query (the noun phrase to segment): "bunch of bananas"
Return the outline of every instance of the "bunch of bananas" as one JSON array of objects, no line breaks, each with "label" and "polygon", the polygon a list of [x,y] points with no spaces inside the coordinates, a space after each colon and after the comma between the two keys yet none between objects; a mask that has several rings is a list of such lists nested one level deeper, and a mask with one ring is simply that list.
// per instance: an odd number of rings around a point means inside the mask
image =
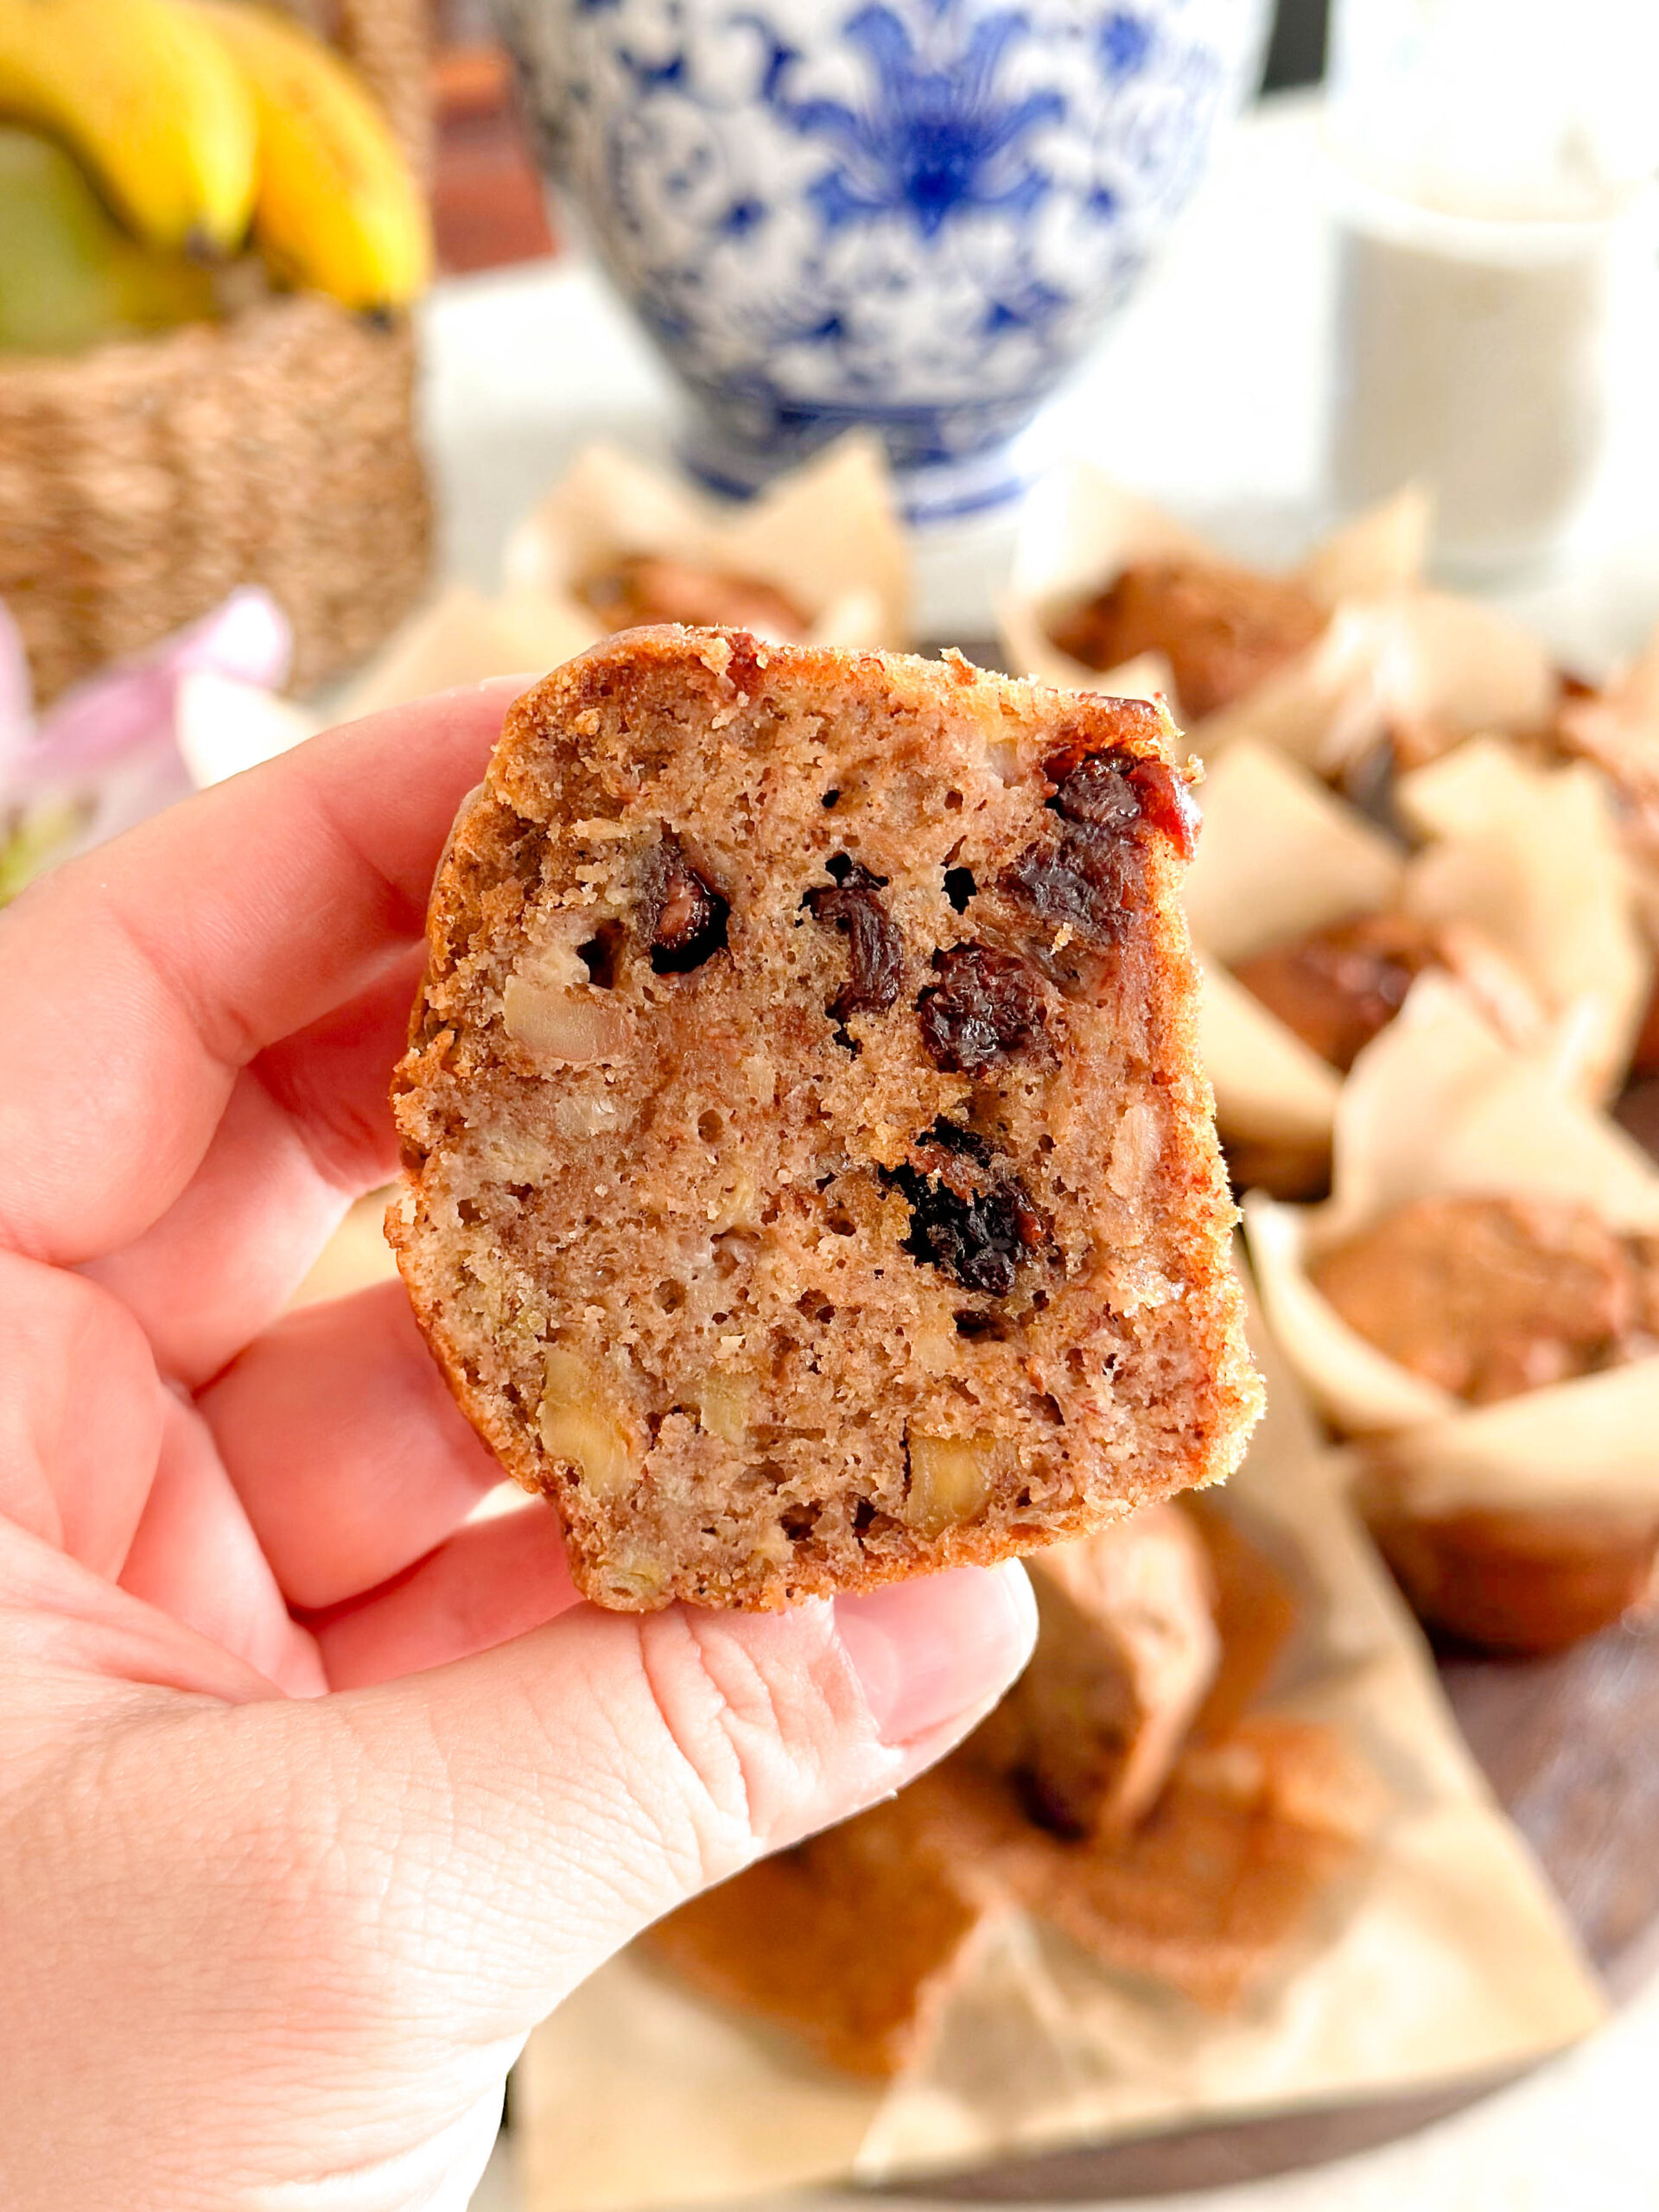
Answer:
[{"label": "bunch of bananas", "polygon": [[[418,186],[380,111],[342,57],[288,16],[257,0],[0,0],[0,114],[68,148],[108,205],[93,204],[52,145],[28,151],[25,132],[12,130],[0,168],[0,232],[9,241],[0,265],[0,344],[9,325],[50,336],[62,317],[35,315],[41,252],[96,270],[108,327],[149,327],[168,316],[156,302],[170,297],[184,315],[200,312],[200,294],[178,276],[182,264],[230,257],[251,239],[279,281],[325,292],[356,310],[381,311],[405,305],[425,283],[430,258],[427,213]],[[12,252],[14,238],[34,241],[24,257]],[[103,234],[117,281],[99,257]]]}]

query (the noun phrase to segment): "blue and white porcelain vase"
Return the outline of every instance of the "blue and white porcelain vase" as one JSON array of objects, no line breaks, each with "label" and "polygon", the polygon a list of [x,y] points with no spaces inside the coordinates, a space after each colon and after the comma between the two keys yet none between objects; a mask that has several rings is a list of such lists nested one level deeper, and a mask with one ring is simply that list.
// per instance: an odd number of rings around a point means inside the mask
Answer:
[{"label": "blue and white porcelain vase", "polygon": [[687,457],[710,482],[747,492],[855,424],[880,431],[915,519],[963,514],[1018,489],[1017,440],[1135,277],[1203,168],[1217,132],[1249,92],[1259,62],[1270,0],[1129,0],[1128,4],[996,0],[495,0],[551,170],[581,209],[601,258],[694,397]]}]

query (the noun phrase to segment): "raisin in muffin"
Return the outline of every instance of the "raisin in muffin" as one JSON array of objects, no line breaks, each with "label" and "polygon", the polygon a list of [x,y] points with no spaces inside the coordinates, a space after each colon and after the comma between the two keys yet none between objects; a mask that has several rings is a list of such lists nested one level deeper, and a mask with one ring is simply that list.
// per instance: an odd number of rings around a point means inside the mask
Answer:
[{"label": "raisin in muffin", "polygon": [[515,705],[483,785],[459,817],[433,893],[428,964],[394,1093],[406,1170],[387,1224],[416,1313],[464,1408],[513,1476],[557,1503],[579,1586],[607,1606],[771,1605],[959,1562],[989,1561],[1099,1527],[1126,1508],[1230,1471],[1260,1407],[1228,1250],[1232,1220],[1195,1043],[1196,972],[1175,898],[1194,818],[1161,709],[983,677],[964,663],[762,645],[747,633],[654,628],[604,640]]}]

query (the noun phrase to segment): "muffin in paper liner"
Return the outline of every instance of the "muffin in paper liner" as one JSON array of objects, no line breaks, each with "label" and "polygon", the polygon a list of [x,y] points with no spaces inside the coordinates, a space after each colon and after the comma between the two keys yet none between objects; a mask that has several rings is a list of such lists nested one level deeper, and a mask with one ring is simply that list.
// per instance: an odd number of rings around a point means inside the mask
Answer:
[{"label": "muffin in paper liner", "polygon": [[1483,2075],[1564,2045],[1598,2023],[1603,2000],[1525,1846],[1496,1808],[1448,1713],[1420,1637],[1346,1505],[1340,1469],[1321,1451],[1294,1382],[1264,1344],[1270,1407],[1243,1467],[1219,1498],[1289,1573],[1301,1608],[1300,1632],[1255,1710],[1287,1725],[1326,1727],[1376,1781],[1374,1842],[1292,1943],[1257,2001],[1228,2015],[1211,2015],[1139,1974],[1111,1969],[1025,1910],[1003,1914],[969,1955],[925,2047],[890,2084],[858,2082],[810,2063],[794,2039],[706,2001],[632,1951],[606,1967],[532,2037],[516,2084],[530,2212],[601,2212],[601,2209],[720,2201],[834,2178],[886,2184],[1027,2151],[1281,2111]]},{"label": "muffin in paper liner", "polygon": [[1406,862],[1397,845],[1311,777],[1268,747],[1245,741],[1211,771],[1200,788],[1204,824],[1184,900],[1205,977],[1200,1011],[1200,1053],[1216,1094],[1218,1130],[1244,1167],[1270,1179],[1275,1189],[1322,1185],[1340,1086],[1338,1071],[1233,977],[1230,965],[1271,944],[1357,912],[1395,905]]},{"label": "muffin in paper liner", "polygon": [[1602,687],[1585,690],[1563,702],[1558,719],[1563,743],[1599,764],[1645,818],[1649,836],[1659,836],[1659,626],[1656,626],[1639,653]]},{"label": "muffin in paper liner", "polygon": [[454,585],[410,619],[354,682],[340,705],[346,719],[492,677],[543,672],[583,651],[610,627],[583,590],[632,559],[658,559],[726,578],[748,579],[801,613],[800,642],[851,647],[905,647],[909,644],[910,556],[878,444],[854,434],[746,505],[714,502],[683,480],[603,444],[588,447],[512,535],[505,555],[503,590],[493,598]]},{"label": "muffin in paper liner", "polygon": [[[1276,747],[1325,777],[1338,778],[1391,737],[1414,759],[1427,759],[1465,737],[1489,729],[1540,732],[1552,719],[1559,682],[1544,649],[1521,626],[1480,603],[1427,589],[1421,580],[1433,511],[1421,489],[1409,487],[1331,534],[1286,576],[1330,615],[1310,645],[1230,702],[1201,719],[1187,716],[1172,685],[1166,687],[1173,713],[1202,756],[1214,759],[1244,737]],[[1063,617],[1135,563],[1174,558],[1233,569],[1239,565],[1204,537],[1084,461],[1062,468],[1027,505],[1000,617],[1004,651],[1010,668],[1065,687],[1112,690],[1120,671],[1092,668],[1060,649],[1052,632]]]},{"label": "muffin in paper liner", "polygon": [[1316,1161],[1329,1144],[1341,1087],[1338,1071],[1235,977],[1232,969],[1308,932],[1364,913],[1395,912],[1437,929],[1442,963],[1460,978],[1508,1043],[1550,1058],[1566,1083],[1591,1099],[1605,1096],[1621,1079],[1651,981],[1651,963],[1637,920],[1631,879],[1603,780],[1588,767],[1541,768],[1502,740],[1475,740],[1397,783],[1398,811],[1427,842],[1414,855],[1283,754],[1248,738],[1223,755],[1202,785],[1205,825],[1185,894],[1189,922],[1206,968],[1201,1036],[1223,1135],[1274,1189],[1303,1188],[1282,1162]]},{"label": "muffin in paper liner", "polygon": [[504,562],[508,593],[541,594],[587,618],[588,643],[606,628],[583,596],[584,588],[630,556],[658,556],[770,587],[805,618],[798,642],[817,645],[903,649],[909,644],[911,559],[879,442],[855,432],[842,439],[811,463],[782,478],[749,504],[716,503],[677,477],[659,473],[609,445],[590,446],[511,537]]},{"label": "muffin in paper liner", "polygon": [[1429,843],[1408,868],[1402,897],[1406,911],[1427,922],[1474,924],[1510,956],[1535,988],[1554,1033],[1548,1049],[1566,1077],[1590,1098],[1604,1098],[1618,1089],[1652,984],[1652,959],[1640,925],[1632,870],[1624,852],[1612,795],[1603,776],[1587,765],[1538,766],[1499,737],[1474,739],[1396,782],[1394,800],[1402,819]]},{"label": "muffin in paper liner", "polygon": [[528,682],[591,643],[591,620],[579,621],[556,602],[526,593],[490,600],[466,585],[451,585],[404,624],[379,654],[359,673],[338,704],[338,719],[347,721],[444,690],[470,685],[497,677],[524,675]]},{"label": "muffin in paper liner", "polygon": [[[1231,568],[1238,565],[1208,537],[1080,459],[1061,466],[1035,490],[1023,512],[1001,615],[1002,639],[1012,668],[1066,688],[1102,688],[1101,671],[1065,652],[1053,640],[1051,626],[1084,598],[1106,588],[1131,563],[1173,558]],[[1414,583],[1421,574],[1432,514],[1422,493],[1412,488],[1331,535],[1290,575],[1319,606],[1331,611],[1355,598],[1374,598]]]},{"label": "muffin in paper liner", "polygon": [[1659,626],[1656,628],[1638,655],[1599,690],[1583,690],[1563,699],[1557,715],[1556,738],[1562,749],[1589,760],[1607,777],[1621,801],[1620,830],[1636,871],[1637,899],[1649,939],[1659,944]]},{"label": "muffin in paper liner", "polygon": [[[1136,1975],[1109,1972],[1023,1912],[1006,1913],[986,1928],[924,2056],[887,2088],[813,2064],[791,2038],[706,2001],[632,1952],[605,1967],[533,2036],[514,2083],[527,2212],[591,2212],[717,2200],[855,2175],[876,2183],[1028,2150],[1484,2077],[1560,2048],[1594,2029],[1605,2009],[1592,1974],[1524,1843],[1497,1808],[1449,1713],[1420,1637],[1348,1508],[1344,1455],[1321,1452],[1303,1397],[1281,1353],[1256,1331],[1252,1341],[1269,1386],[1269,1408],[1239,1475],[1204,1504],[1226,1510],[1282,1569],[1300,1611],[1294,1640],[1250,1709],[1331,1728],[1382,1783],[1374,1849],[1259,2003],[1230,2018],[1210,2017]],[[306,1287],[306,1297],[340,1295],[391,1274],[378,1197],[357,1205]]]},{"label": "muffin in paper liner", "polygon": [[[1394,1360],[1349,1325],[1314,1285],[1310,1262],[1411,1201],[1446,1194],[1534,1196],[1579,1202],[1614,1233],[1650,1235],[1659,1229],[1659,1171],[1626,1135],[1567,1086],[1560,1066],[1506,1048],[1452,981],[1433,975],[1419,979],[1395,1022],[1358,1058],[1337,1109],[1332,1198],[1319,1208],[1287,1206],[1255,1192],[1244,1198],[1245,1232],[1254,1276],[1276,1342],[1320,1411],[1341,1433],[1370,1441],[1358,1466],[1364,1512],[1397,1564],[1408,1531],[1421,1551],[1456,1544],[1465,1597],[1478,1599],[1482,1575],[1521,1543],[1539,1551],[1537,1616],[1493,1640],[1517,1649],[1554,1643],[1546,1567],[1570,1578],[1590,1559],[1624,1557],[1627,1568],[1605,1582],[1613,1613],[1641,1592],[1659,1529],[1659,1353],[1473,1406]],[[1430,1609],[1440,1625],[1478,1635],[1478,1611],[1449,1617],[1444,1603]],[[1470,1516],[1520,1516],[1530,1526],[1481,1528]],[[1551,1550],[1550,1527],[1556,1519],[1580,1533]],[[1602,1622],[1580,1611],[1576,1633]]]}]

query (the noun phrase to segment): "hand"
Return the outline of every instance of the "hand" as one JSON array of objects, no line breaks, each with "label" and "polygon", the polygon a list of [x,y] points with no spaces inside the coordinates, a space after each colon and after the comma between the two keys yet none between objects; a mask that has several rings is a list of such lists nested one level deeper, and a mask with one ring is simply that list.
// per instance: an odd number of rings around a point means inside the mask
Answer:
[{"label": "hand", "polygon": [[349,1198],[389,1177],[396,1154],[385,1092],[416,976],[427,889],[448,821],[482,767],[512,687],[495,685],[375,718],[213,791],[45,880],[0,919],[0,2196],[10,2212],[323,2212],[464,2204],[493,2139],[504,2075],[529,2028],[632,1935],[702,1886],[893,1789],[950,1746],[1005,1688],[1029,1650],[1033,1609],[1020,1572],[964,1573],[776,1616],[609,1616],[575,1600],[550,1510],[467,1520],[499,1471],[449,1399],[395,1284],[280,1317]]}]

